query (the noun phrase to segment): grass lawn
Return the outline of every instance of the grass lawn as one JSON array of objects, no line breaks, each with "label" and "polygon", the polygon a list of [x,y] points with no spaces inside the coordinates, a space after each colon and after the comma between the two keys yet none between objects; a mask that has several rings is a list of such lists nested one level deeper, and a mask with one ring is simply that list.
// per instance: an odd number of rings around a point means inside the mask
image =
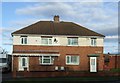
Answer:
[{"label": "grass lawn", "polygon": [[103,82],[108,81],[116,81],[120,80],[120,77],[53,77],[51,78],[18,78],[5,81],[1,82],[4,83],[18,83],[16,82],[23,83],[35,83],[48,82],[81,82],[79,83],[84,82],[92,82],[93,83],[93,81],[97,83],[100,82],[101,82],[105,81]]}]

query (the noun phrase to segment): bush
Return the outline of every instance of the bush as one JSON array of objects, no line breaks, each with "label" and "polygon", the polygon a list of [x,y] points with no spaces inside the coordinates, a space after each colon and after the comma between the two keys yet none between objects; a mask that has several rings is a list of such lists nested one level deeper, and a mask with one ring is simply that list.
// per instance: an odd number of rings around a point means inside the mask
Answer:
[{"label": "bush", "polygon": [[116,68],[109,70],[112,72],[120,72],[120,68],[118,68],[114,69]]}]

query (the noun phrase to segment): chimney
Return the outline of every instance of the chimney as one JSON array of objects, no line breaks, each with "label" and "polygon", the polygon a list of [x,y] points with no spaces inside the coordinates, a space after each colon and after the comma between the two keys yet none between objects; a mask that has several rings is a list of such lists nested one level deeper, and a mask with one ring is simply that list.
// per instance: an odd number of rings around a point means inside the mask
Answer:
[{"label": "chimney", "polygon": [[54,18],[54,22],[59,22],[59,15],[55,15]]}]

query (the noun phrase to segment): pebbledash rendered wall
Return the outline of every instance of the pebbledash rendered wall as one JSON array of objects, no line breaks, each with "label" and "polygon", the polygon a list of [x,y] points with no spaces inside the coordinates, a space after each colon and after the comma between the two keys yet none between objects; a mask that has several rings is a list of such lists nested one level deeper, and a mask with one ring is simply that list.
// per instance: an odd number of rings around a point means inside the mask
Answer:
[{"label": "pebbledash rendered wall", "polygon": [[[83,46],[38,46],[26,45],[28,46],[22,45],[14,45],[13,48],[13,53],[20,53],[16,50],[24,50],[24,54],[25,53],[27,54],[31,54],[33,53],[25,52],[25,51],[30,50],[57,50],[60,55],[60,56],[55,57],[54,63],[53,65],[45,66],[40,64],[39,60],[39,56],[28,56],[29,58],[29,71],[55,71],[55,66],[61,67],[61,66],[65,67],[65,70],[68,71],[89,71],[89,67],[90,69],[89,64],[90,64],[89,57],[88,55],[91,54],[99,54],[99,56],[97,58],[97,69],[98,71],[102,71],[103,69],[104,62],[103,51],[103,47],[99,47]],[[66,65],[66,55],[75,55],[79,56],[80,60],[80,61],[79,65]],[[15,71],[19,72],[18,69],[18,59],[19,55],[13,55],[13,72]],[[43,53],[42,51],[42,53],[40,52],[42,55]]]}]

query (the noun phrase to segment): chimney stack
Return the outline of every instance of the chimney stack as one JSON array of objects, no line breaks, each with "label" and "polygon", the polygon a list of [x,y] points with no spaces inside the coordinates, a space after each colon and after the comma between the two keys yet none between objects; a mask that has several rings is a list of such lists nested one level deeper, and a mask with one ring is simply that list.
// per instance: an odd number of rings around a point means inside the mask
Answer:
[{"label": "chimney stack", "polygon": [[59,15],[55,15],[54,18],[54,22],[59,22]]}]

